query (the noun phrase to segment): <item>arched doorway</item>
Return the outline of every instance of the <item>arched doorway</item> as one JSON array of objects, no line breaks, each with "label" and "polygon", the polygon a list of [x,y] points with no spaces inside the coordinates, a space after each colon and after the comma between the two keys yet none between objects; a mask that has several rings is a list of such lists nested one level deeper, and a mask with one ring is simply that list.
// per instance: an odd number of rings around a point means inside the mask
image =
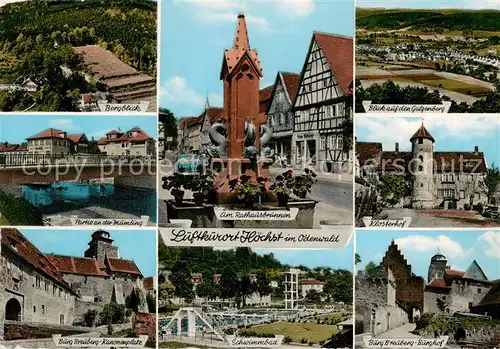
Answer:
[{"label": "arched doorway", "polygon": [[18,300],[14,298],[12,298],[6,303],[5,310],[5,320],[21,321],[21,306]]}]

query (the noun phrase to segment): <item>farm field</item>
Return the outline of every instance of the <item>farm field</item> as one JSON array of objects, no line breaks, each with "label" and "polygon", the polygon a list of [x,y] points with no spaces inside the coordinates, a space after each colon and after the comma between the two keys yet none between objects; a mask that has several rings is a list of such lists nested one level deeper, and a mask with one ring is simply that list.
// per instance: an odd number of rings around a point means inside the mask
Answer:
[{"label": "farm field", "polygon": [[436,88],[455,92],[460,94],[478,97],[483,96],[489,92],[494,91],[494,85],[466,76],[461,76],[456,74],[440,72],[430,69],[424,69],[406,68],[396,65],[395,66],[389,65],[378,64],[378,67],[371,66],[367,67],[363,66],[358,66],[356,70],[356,78],[362,80],[389,80],[401,82],[414,83],[422,84],[431,88]]}]

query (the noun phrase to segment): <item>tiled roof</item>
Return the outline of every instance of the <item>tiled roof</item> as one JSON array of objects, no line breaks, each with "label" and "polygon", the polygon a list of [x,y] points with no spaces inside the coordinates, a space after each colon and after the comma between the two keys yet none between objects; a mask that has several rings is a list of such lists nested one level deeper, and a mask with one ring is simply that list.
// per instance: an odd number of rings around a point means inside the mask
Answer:
[{"label": "tiled roof", "polygon": [[146,277],[148,278],[144,278],[143,281],[144,288],[149,291],[153,291],[154,289],[154,278],[152,277]]},{"label": "tiled roof", "polygon": [[446,284],[445,280],[442,278],[437,278],[439,279],[434,279],[427,285],[429,286],[443,288],[447,288],[448,286]]},{"label": "tiled roof", "polygon": [[116,258],[112,258],[106,257],[106,261],[110,271],[115,272],[131,274],[142,276],[141,272],[137,266],[134,261],[130,260],[120,259]]},{"label": "tiled roof", "polygon": [[299,285],[323,285],[323,282],[316,280],[310,279],[312,280],[301,280],[299,281]]},{"label": "tiled roof", "polygon": [[313,36],[323,52],[332,70],[338,81],[339,85],[345,94],[352,94],[353,70],[353,38],[325,33],[315,32]]},{"label": "tiled roof", "polygon": [[39,133],[28,138],[27,137],[28,140],[35,139],[55,138],[60,138],[62,137],[58,134],[64,133],[62,134],[66,134],[66,132],[64,131],[52,128],[49,128]]},{"label": "tiled roof", "polygon": [[203,121],[203,114],[204,116],[203,112],[200,116],[196,117],[188,117],[180,119],[179,128],[187,128],[196,125],[201,125]]},{"label": "tiled roof", "polygon": [[453,278],[462,278],[465,273],[462,271],[455,270],[451,269],[447,269],[445,273],[448,277]]},{"label": "tiled roof", "polygon": [[356,142],[355,147],[356,154],[357,154],[360,165],[362,165],[368,160],[377,158],[378,156],[382,151],[382,143],[370,142]]},{"label": "tiled roof", "polygon": [[[368,165],[376,165],[377,170],[408,170],[409,163],[413,157],[413,153],[409,152],[382,151],[382,144],[370,142],[356,142],[356,152],[361,166]],[[434,152],[433,157],[435,165],[433,169],[434,173],[452,172],[456,174],[459,173],[483,173],[487,171],[487,166],[484,154],[483,152]],[[374,159],[374,161],[367,163],[370,159]]]},{"label": "tiled roof", "polygon": [[432,136],[429,131],[425,128],[423,124],[422,124],[420,128],[416,131],[410,139],[410,141],[411,141],[416,138],[426,138],[431,140],[434,142],[435,142],[434,138]]},{"label": "tiled roof", "polygon": [[92,258],[77,257],[57,255],[47,255],[47,257],[56,267],[60,273],[64,273],[80,275],[93,276],[99,276],[103,277],[108,276],[106,270],[106,266],[101,262],[96,259]]},{"label": "tiled roof", "polygon": [[291,73],[287,72],[282,72],[281,74],[283,78],[285,87],[286,87],[289,96],[292,104],[293,105],[300,83],[300,74]]},{"label": "tiled roof", "polygon": [[274,85],[271,85],[264,88],[259,91],[259,113],[264,114],[262,113],[266,113],[268,107],[270,102],[271,102],[271,98],[274,87]]},{"label": "tiled roof", "polygon": [[[139,127],[135,127],[123,133],[113,130],[105,134],[108,135],[116,134],[120,136],[115,138],[110,138],[104,137],[99,140],[97,144],[101,145],[109,143],[126,141],[131,142],[138,142],[148,140],[152,138]],[[129,136],[129,132],[138,132],[138,134],[134,136]]]},{"label": "tiled roof", "polygon": [[67,138],[73,142],[76,143],[77,143],[86,135],[83,133],[79,134],[73,134],[67,135]]},{"label": "tiled roof", "polygon": [[48,257],[37,248],[17,229],[3,228],[1,232],[1,243],[3,248],[7,248],[16,254],[40,273],[44,275],[60,286],[70,291],[71,289],[70,285],[65,282],[62,275]]},{"label": "tiled roof", "polygon": [[0,152],[10,152],[23,151],[27,151],[27,145],[26,143],[20,144],[16,144],[0,143]]}]

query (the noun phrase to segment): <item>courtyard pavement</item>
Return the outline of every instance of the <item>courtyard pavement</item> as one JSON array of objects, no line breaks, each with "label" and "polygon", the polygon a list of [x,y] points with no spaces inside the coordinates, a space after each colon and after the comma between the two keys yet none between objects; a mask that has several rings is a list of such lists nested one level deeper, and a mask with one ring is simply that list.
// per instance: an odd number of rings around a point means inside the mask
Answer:
[{"label": "courtyard pavement", "polygon": [[500,224],[492,220],[485,217],[474,211],[454,210],[418,210],[398,208],[392,208],[390,209],[384,209],[379,216],[373,217],[376,219],[401,219],[404,217],[412,217],[410,227],[458,227],[463,228],[476,227],[487,228],[500,226]]}]

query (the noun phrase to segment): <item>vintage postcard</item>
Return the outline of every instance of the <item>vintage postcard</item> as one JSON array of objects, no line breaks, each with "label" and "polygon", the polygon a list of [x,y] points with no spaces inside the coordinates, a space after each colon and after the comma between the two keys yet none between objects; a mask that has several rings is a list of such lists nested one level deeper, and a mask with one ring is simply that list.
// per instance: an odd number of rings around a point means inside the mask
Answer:
[{"label": "vintage postcard", "polygon": [[356,348],[378,347],[383,348],[496,348],[500,342],[500,314],[498,304],[500,285],[500,263],[500,230],[431,231],[383,231],[357,230],[356,270],[355,284]]},{"label": "vintage postcard", "polygon": [[384,113],[499,113],[500,59],[500,8],[497,1],[406,1],[383,1],[361,0],[357,2],[356,19],[356,112]]},{"label": "vintage postcard", "polygon": [[463,228],[487,228],[500,226],[500,174],[499,170],[500,158],[499,144],[500,120],[497,116],[457,116],[443,118],[439,116],[418,118],[375,116],[356,117],[356,129],[357,133],[356,150],[357,167],[356,172],[356,227],[387,228],[419,227],[424,228],[446,227]]},{"label": "vintage postcard", "polygon": [[[241,12],[221,22],[214,20],[225,13],[204,3],[180,3],[162,4],[165,38],[161,60],[163,64],[161,84],[164,91],[160,100],[160,138],[165,140],[160,150],[159,221],[161,227],[183,226],[194,228],[225,229],[336,229],[352,226],[353,158],[352,146],[353,132],[353,36],[353,4],[349,2],[313,4],[299,29],[290,18],[278,16],[287,4],[275,3],[269,7],[261,3],[233,5],[235,10],[270,12],[277,22],[256,22],[254,17]],[[172,55],[168,48],[180,41],[196,40],[199,45],[178,47],[178,55]],[[204,52],[204,65],[199,64],[200,52]]]},{"label": "vintage postcard", "polygon": [[63,117],[42,115],[28,116],[5,114],[0,116],[0,225],[21,226],[64,225],[111,226],[143,226],[156,224],[156,116],[105,116],[73,115]]},{"label": "vintage postcard", "polygon": [[[152,230],[116,230],[112,231],[96,230],[38,230],[3,228],[0,230],[1,238],[0,263],[0,346],[11,348],[47,348],[68,347],[79,348],[116,347],[139,346],[156,347],[156,257],[151,251],[156,251],[156,232]],[[137,248],[137,236],[141,237],[141,249]]]},{"label": "vintage postcard", "polygon": [[352,295],[353,243],[341,250],[272,249],[193,247],[167,247],[160,240],[159,253],[159,328],[158,339],[160,348],[202,347],[211,348],[235,346],[244,347],[271,347],[290,348],[308,346],[331,348],[352,348],[353,338]]},{"label": "vintage postcard", "polygon": [[0,2],[0,111],[39,112],[83,111],[102,112],[156,112],[157,108],[157,2],[140,0],[124,1],[39,1],[35,0],[19,1],[6,0]]}]

